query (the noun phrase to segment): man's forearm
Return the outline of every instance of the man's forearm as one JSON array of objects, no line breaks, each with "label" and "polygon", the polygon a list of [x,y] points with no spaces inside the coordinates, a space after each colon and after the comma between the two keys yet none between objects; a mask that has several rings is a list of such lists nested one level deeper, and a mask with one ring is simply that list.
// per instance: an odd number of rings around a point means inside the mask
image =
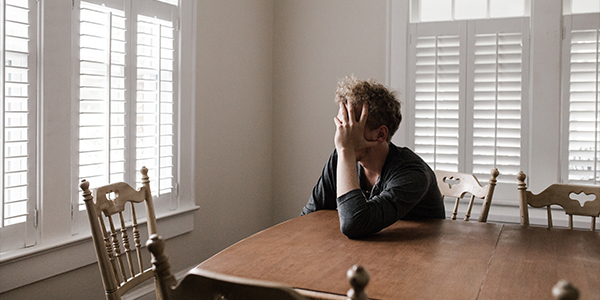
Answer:
[{"label": "man's forearm", "polygon": [[360,187],[358,179],[358,175],[355,152],[352,150],[346,149],[338,150],[337,175],[336,184],[337,188],[336,193],[338,198],[339,197],[353,190],[361,188]]}]

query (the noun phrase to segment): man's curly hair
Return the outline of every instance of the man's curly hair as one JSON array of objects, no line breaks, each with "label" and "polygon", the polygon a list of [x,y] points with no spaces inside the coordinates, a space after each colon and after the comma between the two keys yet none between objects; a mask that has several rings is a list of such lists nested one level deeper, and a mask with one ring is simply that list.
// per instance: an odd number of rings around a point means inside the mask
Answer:
[{"label": "man's curly hair", "polygon": [[388,134],[387,141],[390,142],[393,135],[398,129],[402,119],[400,102],[397,100],[395,92],[389,90],[383,85],[372,79],[364,80],[360,80],[353,76],[347,76],[338,82],[338,86],[336,91],[335,102],[339,104],[348,102],[355,106],[361,106],[367,101],[369,110],[366,126],[372,130],[384,125],[388,128]]}]

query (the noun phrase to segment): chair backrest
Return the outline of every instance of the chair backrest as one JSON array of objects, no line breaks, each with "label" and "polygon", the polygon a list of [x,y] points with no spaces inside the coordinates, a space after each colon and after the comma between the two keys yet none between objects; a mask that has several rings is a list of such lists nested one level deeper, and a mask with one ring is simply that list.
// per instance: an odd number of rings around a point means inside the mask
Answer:
[{"label": "chair backrest", "polygon": [[435,170],[438,186],[443,196],[455,198],[455,203],[451,219],[455,220],[458,213],[458,208],[460,200],[467,195],[471,195],[464,220],[469,221],[475,198],[483,199],[483,203],[478,221],[481,222],[487,222],[487,219],[493,196],[494,191],[499,173],[498,169],[495,168],[491,170],[491,176],[487,185],[482,186],[473,174]]},{"label": "chair backrest", "polygon": [[[154,274],[150,262],[146,263],[146,269],[142,261],[141,240],[134,203],[145,202],[148,236],[157,233],[156,220],[149,183],[148,170],[145,166],[141,170],[143,186],[138,190],[123,182],[115,183],[99,187],[90,191],[88,182],[84,179],[80,185],[86,207],[97,259],[107,299],[121,299],[122,295],[134,287],[148,279],[153,278]],[[131,219],[131,228],[132,242],[126,224],[125,209],[129,208]]]},{"label": "chair backrest", "polygon": [[[194,299],[201,300],[225,299],[250,300],[276,299],[281,300],[298,300],[307,299],[296,290],[284,284],[225,275],[201,269],[195,268],[189,271],[182,280],[178,283],[170,271],[170,264],[164,251],[166,243],[155,233],[150,238],[146,244],[153,257],[152,261],[159,288],[164,300],[190,300]],[[349,300],[368,300],[367,295],[364,290],[369,280],[369,274],[360,266],[355,266],[346,273],[352,287],[348,292]]]},{"label": "chair backrest", "polygon": [[[544,190],[538,194],[534,194],[528,190],[525,182],[526,176],[521,170],[517,175],[520,206],[521,224],[525,226],[529,226],[529,219],[528,206],[537,208],[546,207],[547,211],[548,228],[552,228],[552,224],[551,205],[557,205],[561,206],[569,217],[569,229],[573,229],[573,215],[588,216],[592,218],[590,230],[594,231],[596,227],[596,217],[600,216],[600,186],[566,184],[556,183],[549,186]],[[584,196],[594,195],[594,199],[589,201],[585,201],[582,206],[580,201],[573,198],[577,195]]]}]

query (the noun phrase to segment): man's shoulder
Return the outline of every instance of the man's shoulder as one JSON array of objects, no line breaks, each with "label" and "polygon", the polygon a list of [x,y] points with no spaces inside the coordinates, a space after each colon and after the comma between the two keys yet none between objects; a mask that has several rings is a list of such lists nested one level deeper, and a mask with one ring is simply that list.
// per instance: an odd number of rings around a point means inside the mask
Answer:
[{"label": "man's shoulder", "polygon": [[390,157],[393,161],[400,162],[408,163],[413,162],[420,164],[427,164],[419,155],[409,148],[405,147],[400,147],[390,143],[390,154],[389,152]]}]

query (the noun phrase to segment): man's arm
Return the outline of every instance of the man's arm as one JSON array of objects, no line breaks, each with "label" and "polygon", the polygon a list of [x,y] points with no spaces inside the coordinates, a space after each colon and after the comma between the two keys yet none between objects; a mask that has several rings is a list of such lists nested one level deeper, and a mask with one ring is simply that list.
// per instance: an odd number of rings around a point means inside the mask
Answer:
[{"label": "man's arm", "polygon": [[383,190],[378,195],[373,197],[366,201],[364,196],[360,190],[355,190],[343,195],[337,199],[341,230],[348,238],[360,238],[377,232],[389,226],[407,214],[426,195],[432,179],[427,176],[424,172],[414,171],[405,171],[407,172],[398,173],[391,178],[382,186]]},{"label": "man's arm", "polygon": [[335,186],[337,155],[336,151],[334,150],[323,168],[322,173],[312,191],[312,193],[308,202],[302,209],[301,216],[322,209],[336,209],[337,206],[336,201],[336,190]]}]

